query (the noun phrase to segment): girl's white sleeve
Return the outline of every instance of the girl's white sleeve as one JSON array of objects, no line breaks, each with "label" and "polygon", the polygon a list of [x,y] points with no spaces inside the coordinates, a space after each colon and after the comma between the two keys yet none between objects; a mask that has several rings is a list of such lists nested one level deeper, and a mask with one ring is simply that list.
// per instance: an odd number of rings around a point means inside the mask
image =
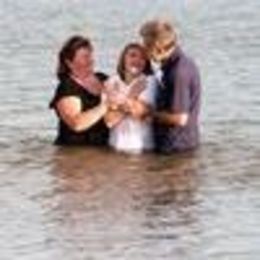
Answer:
[{"label": "girl's white sleeve", "polygon": [[147,85],[145,89],[143,90],[139,96],[140,100],[141,100],[147,104],[153,107],[155,106],[155,101],[157,92],[158,84],[157,79],[153,76],[148,76],[147,79]]}]

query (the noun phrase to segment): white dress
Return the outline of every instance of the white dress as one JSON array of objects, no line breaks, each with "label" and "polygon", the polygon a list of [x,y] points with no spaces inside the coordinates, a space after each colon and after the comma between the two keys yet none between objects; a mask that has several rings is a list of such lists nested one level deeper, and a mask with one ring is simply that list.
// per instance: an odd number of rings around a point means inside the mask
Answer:
[{"label": "white dress", "polygon": [[[151,123],[147,120],[142,120],[134,118],[130,115],[126,115],[121,121],[110,130],[109,143],[115,150],[133,153],[139,153],[143,151],[150,150],[154,148],[153,136]],[[152,107],[156,106],[155,105],[155,99],[157,84],[157,82],[154,76],[146,76],[146,85],[145,89],[141,92],[138,98],[144,102]],[[121,80],[119,76],[116,75],[111,77],[108,82],[108,85],[113,85],[117,87],[117,91],[121,91],[122,96],[130,91],[131,85],[126,85],[126,83]]]}]

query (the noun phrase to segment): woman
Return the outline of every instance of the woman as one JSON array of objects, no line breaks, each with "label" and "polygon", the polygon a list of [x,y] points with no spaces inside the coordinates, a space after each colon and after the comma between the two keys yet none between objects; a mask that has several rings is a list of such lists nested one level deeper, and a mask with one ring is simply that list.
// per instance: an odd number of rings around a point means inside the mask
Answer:
[{"label": "woman", "polygon": [[79,36],[74,36],[67,41],[62,48],[59,55],[57,74],[59,82],[56,92],[53,99],[50,104],[50,107],[54,109],[59,120],[58,135],[54,144],[61,145],[104,145],[107,143],[108,135],[108,130],[104,122],[103,118],[107,111],[107,106],[101,99],[101,93],[103,86],[103,82],[106,78],[106,76],[100,73],[94,73],[93,48],[91,42],[86,38]]},{"label": "woman", "polygon": [[131,43],[125,47],[120,57],[117,70],[118,74],[110,78],[106,83],[106,87],[107,97],[110,104],[110,108],[106,117],[106,121],[110,129],[110,136],[109,140],[110,146],[119,151],[130,152],[139,152],[153,149],[153,141],[151,128],[151,124],[148,118],[150,111],[154,104],[156,83],[155,79],[151,74],[151,65],[143,47],[137,43]]}]

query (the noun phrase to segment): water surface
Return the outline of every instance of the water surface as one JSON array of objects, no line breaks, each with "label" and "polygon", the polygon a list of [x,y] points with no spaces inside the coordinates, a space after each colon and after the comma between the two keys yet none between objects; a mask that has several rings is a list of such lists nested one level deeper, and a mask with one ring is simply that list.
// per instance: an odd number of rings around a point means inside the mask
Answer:
[{"label": "water surface", "polygon": [[[85,0],[33,1],[25,0],[21,1],[1,0],[0,5],[0,87],[2,95],[0,110],[1,114],[0,157],[0,251],[1,260],[53,260],[59,258],[66,260],[133,259],[141,260],[160,259],[196,260],[201,259],[258,260],[260,255],[259,245],[260,241],[260,189],[259,164],[260,148],[259,123],[260,101],[259,75],[260,60],[259,1],[225,0],[210,1],[196,0],[126,1]],[[184,49],[193,56],[200,67],[203,81],[202,134],[202,147],[197,153],[166,157],[153,155],[133,156],[112,153],[111,151],[82,148],[78,149],[59,149],[51,145],[55,135],[56,118],[47,108],[56,84],[55,75],[56,55],[64,40],[76,33],[90,35],[96,47],[97,68],[108,73],[113,72],[120,49],[128,42],[137,38],[138,28],[143,21],[156,15],[175,17]]]}]

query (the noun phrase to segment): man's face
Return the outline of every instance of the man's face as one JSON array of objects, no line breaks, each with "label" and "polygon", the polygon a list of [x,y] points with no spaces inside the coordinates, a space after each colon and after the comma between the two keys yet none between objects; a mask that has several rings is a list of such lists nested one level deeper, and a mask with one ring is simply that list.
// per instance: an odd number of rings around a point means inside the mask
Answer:
[{"label": "man's face", "polygon": [[174,49],[174,46],[168,46],[163,43],[164,42],[157,41],[150,49],[150,51],[149,51],[151,59],[155,61],[155,62],[162,63],[163,61],[168,59],[172,53]]}]

